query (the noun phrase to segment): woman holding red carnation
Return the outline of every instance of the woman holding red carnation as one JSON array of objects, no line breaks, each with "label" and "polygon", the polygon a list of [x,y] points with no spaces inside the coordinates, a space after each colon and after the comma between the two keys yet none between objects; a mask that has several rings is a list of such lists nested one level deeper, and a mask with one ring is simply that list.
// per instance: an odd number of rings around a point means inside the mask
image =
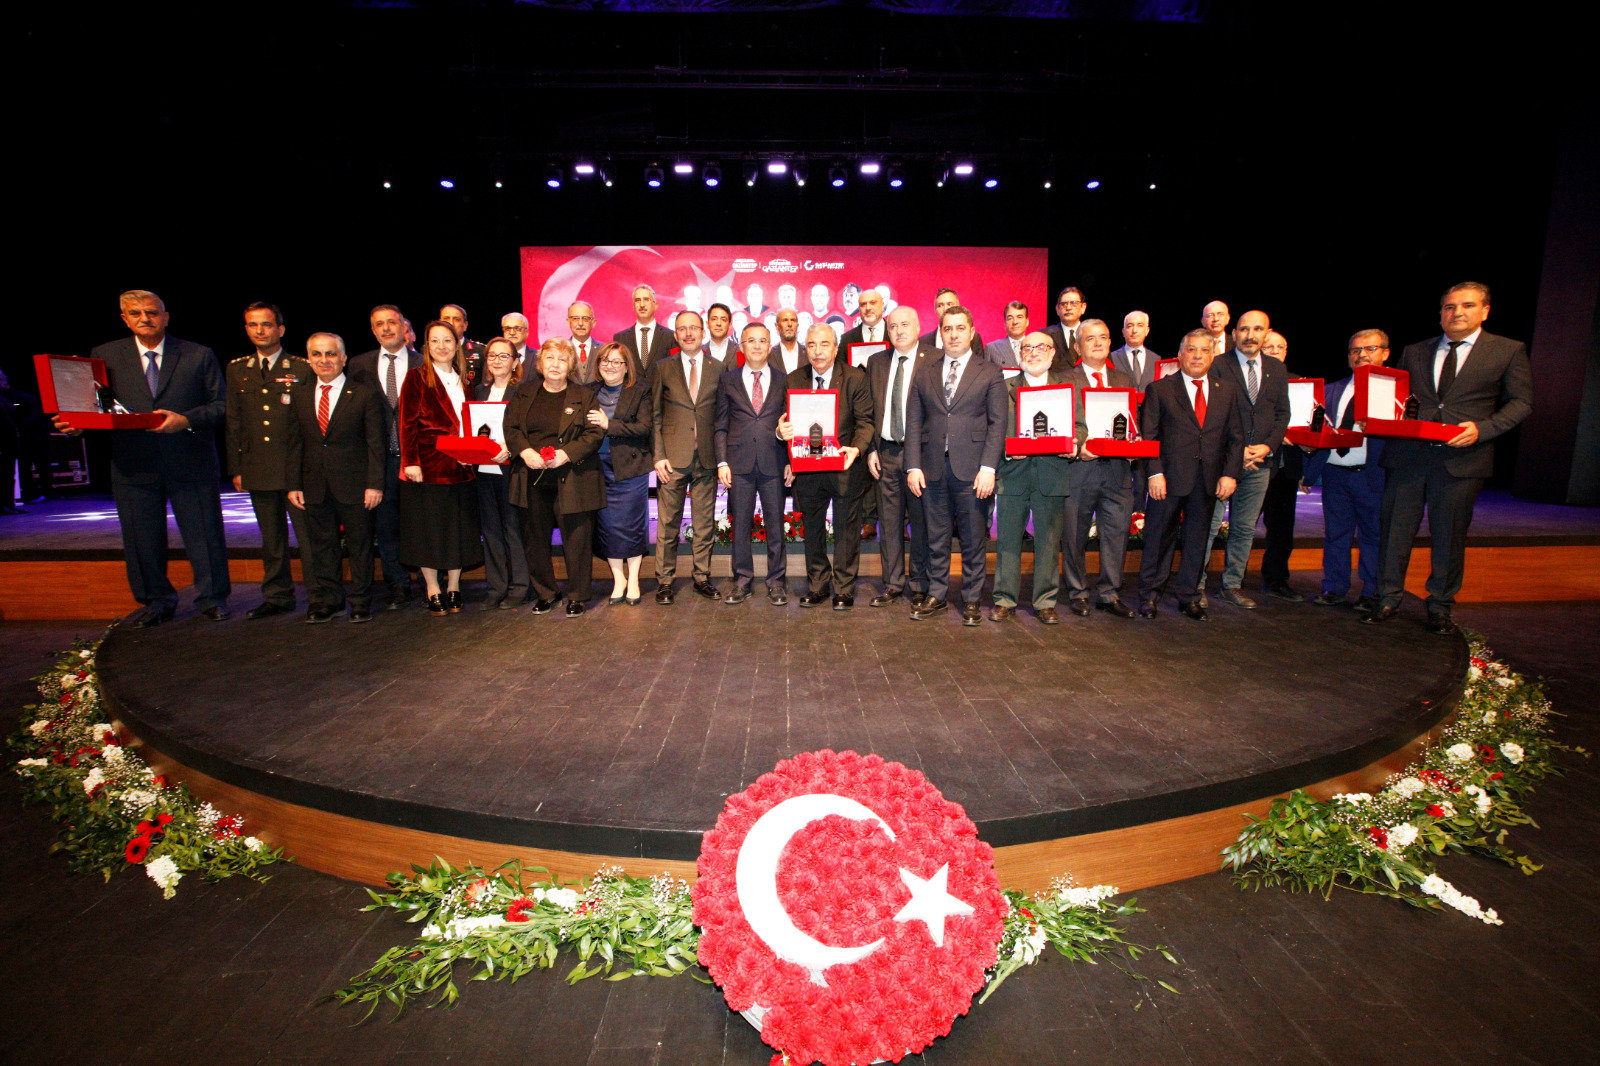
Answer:
[{"label": "woman holding red carnation", "polygon": [[549,613],[559,600],[551,553],[551,535],[559,525],[568,578],[566,615],[582,615],[591,590],[593,514],[605,505],[605,485],[597,451],[605,430],[587,419],[596,402],[594,392],[568,378],[575,357],[568,341],[554,338],[542,343],[535,361],[536,373],[523,381],[507,408],[504,425],[508,449],[522,460],[510,489],[512,503],[525,508],[523,539],[530,579],[535,595],[534,614]]},{"label": "woman holding red carnation", "polygon": [[[406,375],[400,394],[399,415],[402,473],[400,488],[400,561],[421,568],[431,615],[461,612],[460,572],[482,564],[477,493],[473,468],[437,450],[439,437],[462,435],[460,420],[465,400],[466,364],[454,326],[438,320],[427,323],[423,333],[429,358]],[[442,570],[447,578],[442,589],[439,578]]]}]

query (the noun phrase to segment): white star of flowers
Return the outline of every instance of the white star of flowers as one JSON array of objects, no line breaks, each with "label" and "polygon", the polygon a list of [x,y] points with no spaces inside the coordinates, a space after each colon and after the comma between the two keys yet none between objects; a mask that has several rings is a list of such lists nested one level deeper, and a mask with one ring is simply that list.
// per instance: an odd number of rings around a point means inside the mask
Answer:
[{"label": "white star of flowers", "polygon": [[944,921],[947,916],[968,915],[974,912],[973,906],[947,893],[948,864],[944,864],[931,879],[923,880],[905,868],[898,869],[901,879],[912,894],[911,898],[892,919],[898,922],[920,921],[924,922],[935,944],[942,946],[944,933]]}]

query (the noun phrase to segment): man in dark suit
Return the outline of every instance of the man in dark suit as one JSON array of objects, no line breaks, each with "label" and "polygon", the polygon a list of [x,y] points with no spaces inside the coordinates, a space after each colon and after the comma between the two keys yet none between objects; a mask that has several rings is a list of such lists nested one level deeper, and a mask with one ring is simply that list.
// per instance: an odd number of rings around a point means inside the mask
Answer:
[{"label": "man in dark suit", "polygon": [[707,333],[703,348],[708,357],[722,363],[730,370],[741,365],[739,338],[731,334],[732,312],[728,305],[714,302],[706,311],[705,322]]},{"label": "man in dark suit", "polygon": [[770,336],[763,323],[747,323],[737,347],[746,357],[743,368],[729,366],[719,379],[715,436],[719,482],[729,490],[729,512],[732,528],[734,585],[725,598],[727,604],[740,604],[751,596],[754,576],[752,534],[756,501],[760,500],[766,534],[767,560],[766,589],[769,603],[777,607],[786,604],[786,540],[783,528],[785,488],[793,482],[786,449],[777,431],[786,408],[787,383],[784,375],[769,366]]},{"label": "man in dark suit", "polygon": [[1464,282],[1449,289],[1441,300],[1441,335],[1405,348],[1398,367],[1409,373],[1411,393],[1419,400],[1420,419],[1459,426],[1462,431],[1445,444],[1399,438],[1388,441],[1381,461],[1386,473],[1382,523],[1383,543],[1379,579],[1380,607],[1362,621],[1380,624],[1398,613],[1413,543],[1426,508],[1432,542],[1432,566],[1426,586],[1429,630],[1444,636],[1456,632],[1451,609],[1463,580],[1466,542],[1477,494],[1494,469],[1493,440],[1519,424],[1531,413],[1533,393],[1530,365],[1524,343],[1488,333],[1482,328],[1490,309],[1490,290],[1480,282]]},{"label": "man in dark suit", "polygon": [[963,625],[981,626],[979,601],[987,574],[986,552],[995,479],[1004,446],[1007,395],[1001,370],[974,353],[975,334],[970,311],[958,305],[945,312],[939,328],[944,344],[943,358],[928,361],[915,380],[907,405],[907,488],[915,495],[927,494],[924,504],[929,534],[929,594],[911,613],[912,620],[930,619],[947,608],[952,534],[960,538],[962,554]]},{"label": "man in dark suit", "polygon": [[[1160,356],[1145,346],[1150,327],[1148,313],[1136,310],[1125,315],[1122,331],[1124,345],[1111,352],[1111,367],[1126,376],[1135,390],[1142,394],[1156,378]],[[1143,514],[1147,508],[1147,478],[1142,461],[1130,461],[1132,497],[1131,504],[1133,512]]]},{"label": "man in dark suit", "polygon": [[844,333],[840,340],[840,354],[848,360],[850,345],[858,343],[888,343],[890,339],[884,316],[884,299],[874,288],[861,291],[858,301],[858,308],[861,318],[860,323]]},{"label": "man in dark suit", "polygon": [[[613,340],[624,345],[633,360],[636,380],[643,380],[646,374],[653,371],[656,364],[672,353],[675,339],[673,332],[662,327],[655,319],[657,304],[653,289],[647,285],[640,285],[634,289],[632,296],[636,320],[630,327],[614,334]],[[715,386],[713,382],[712,395],[714,402]]]},{"label": "man in dark suit", "polygon": [[[1060,567],[1058,561],[1069,481],[1070,456],[1077,450],[1075,442],[1057,455],[1004,455],[997,473],[995,496],[997,515],[997,565],[990,619],[998,623],[1014,616],[1020,598],[1022,541],[1031,515],[1033,526],[1033,562],[1032,603],[1037,621],[1046,625],[1060,624],[1056,606],[1060,590]],[[1019,437],[1017,389],[1069,383],[1070,372],[1054,368],[1055,347],[1048,335],[1038,331],[1024,335],[1019,349],[1020,373],[1006,380],[1006,437]],[[1070,409],[1055,428],[1071,442],[1074,432],[1067,423],[1073,416]]]},{"label": "man in dark suit", "polygon": [[1069,369],[1076,358],[1076,331],[1087,310],[1087,304],[1080,289],[1075,286],[1067,286],[1058,293],[1055,306],[1059,321],[1047,327],[1044,332],[1050,336],[1056,348],[1056,360],[1054,365],[1061,370]]},{"label": "man in dark suit", "polygon": [[347,595],[342,579],[341,526],[350,560],[352,579],[348,600],[351,623],[369,622],[373,573],[373,513],[383,497],[385,438],[383,404],[373,387],[346,376],[346,348],[341,336],[318,332],[307,339],[308,359],[316,380],[295,389],[289,431],[289,502],[304,511],[315,565],[315,587],[309,591],[308,623],[324,623],[345,610]]},{"label": "man in dark suit", "polygon": [[455,329],[466,364],[465,386],[469,387],[481,380],[483,375],[483,344],[467,337],[469,322],[464,308],[457,304],[446,304],[440,308],[438,319],[450,325]]},{"label": "man in dark suit", "polygon": [[[596,353],[602,345],[593,335],[595,320],[592,305],[584,301],[577,301],[570,305],[567,312],[567,322],[569,330],[569,342],[572,346],[574,354],[573,380],[592,384],[599,380],[599,376],[595,364]],[[640,380],[640,367],[635,365],[635,380]],[[531,367],[524,370],[524,376],[531,376]],[[636,358],[630,351],[629,359],[633,362]],[[536,342],[534,350],[536,355],[538,346]]]},{"label": "man in dark suit", "polygon": [[[103,360],[110,390],[128,412],[161,414],[163,421],[151,430],[112,430],[111,483],[120,522],[131,593],[144,609],[126,623],[132,628],[147,628],[171,619],[175,611],[178,593],[167,577],[166,509],[169,500],[194,575],[197,606],[205,617],[217,622],[231,617],[225,604],[231,591],[220,502],[219,471],[214,439],[215,425],[225,417],[226,397],[223,375],[212,349],[166,334],[169,316],[160,297],[146,290],[131,290],[119,298],[122,317],[132,336],[95,347],[89,356]],[[58,416],[55,428],[74,436],[80,434]]]},{"label": "man in dark suit", "polygon": [[378,551],[385,582],[388,588],[387,610],[400,610],[413,595],[410,570],[399,561],[399,482],[401,473],[398,422],[398,408],[401,388],[410,369],[421,366],[424,358],[408,346],[406,321],[399,308],[390,303],[373,307],[369,315],[370,327],[380,347],[353,357],[349,362],[348,375],[351,380],[368,384],[380,395],[384,417],[386,457],[382,500],[374,514]]},{"label": "man in dark suit", "polygon": [[[1260,511],[1289,420],[1287,372],[1282,363],[1263,355],[1260,347],[1271,327],[1267,314],[1254,309],[1242,315],[1233,331],[1234,349],[1214,362],[1213,371],[1232,384],[1245,436],[1242,477],[1228,503],[1229,528],[1220,598],[1231,605],[1252,610],[1257,604],[1242,589]],[[1213,543],[1223,520],[1222,507],[1213,508],[1208,545]],[[1199,592],[1203,604],[1205,596],[1205,574],[1202,568]]]},{"label": "man in dark suit", "polygon": [[[1293,548],[1297,500],[1302,491],[1301,483],[1304,477],[1304,452],[1297,446],[1286,444],[1268,461],[1271,473],[1261,512],[1265,533],[1265,544],[1261,569],[1264,591],[1275,598],[1291,602],[1303,602],[1304,597],[1289,585],[1289,563]],[[1280,332],[1269,331],[1262,345],[1262,354],[1286,366],[1287,340]]]},{"label": "man in dark suit", "polygon": [[[799,604],[807,609],[828,601],[830,586],[834,610],[853,609],[861,530],[860,498],[866,486],[865,463],[856,461],[870,446],[873,435],[872,395],[865,370],[848,366],[839,358],[832,327],[820,323],[812,326],[805,339],[809,366],[796,370],[788,379],[788,388],[838,391],[836,436],[846,464],[842,471],[816,471],[797,473],[792,484],[795,503],[802,515],[808,589]],[[807,426],[794,427],[785,416],[778,425],[778,433],[786,442],[807,431]],[[835,539],[832,563],[828,557],[825,521],[831,504]]]},{"label": "man in dark suit", "polygon": [[[919,338],[922,343],[942,352],[944,344],[941,323],[944,314],[950,309],[961,304],[958,296],[954,289],[942,288],[937,291],[934,309],[934,328]],[[981,355],[985,347],[981,335],[974,331],[970,351]]]},{"label": "man in dark suit", "polygon": [[[1358,539],[1361,588],[1356,605],[1357,614],[1368,615],[1378,608],[1378,571],[1381,554],[1381,515],[1386,476],[1381,464],[1385,440],[1367,436],[1359,447],[1315,450],[1305,458],[1303,480],[1309,485],[1321,483],[1324,533],[1322,592],[1312,601],[1319,606],[1346,606],[1351,582],[1351,546],[1353,537]],[[1382,366],[1390,356],[1388,335],[1380,330],[1361,330],[1349,338],[1347,356],[1352,372],[1362,366]],[[1354,383],[1353,375],[1326,387],[1324,401],[1329,425],[1344,429],[1355,428]]]},{"label": "man in dark suit", "polygon": [[786,376],[807,364],[804,339],[798,336],[799,321],[797,312],[791,309],[777,311],[773,321],[777,332],[769,357],[775,368]]},{"label": "man in dark suit", "polygon": [[262,538],[263,579],[261,585],[264,600],[245,615],[252,620],[293,611],[295,603],[286,521],[292,524],[302,563],[303,579],[310,588],[312,560],[303,513],[287,504],[291,389],[313,376],[307,361],[284,352],[281,341],[285,331],[279,308],[269,303],[253,303],[243,312],[247,335],[256,349],[255,354],[232,360],[226,370],[226,472],[236,491],[248,491]]},{"label": "man in dark suit", "polygon": [[1181,611],[1195,620],[1206,620],[1206,608],[1199,602],[1198,589],[1203,561],[1210,548],[1207,536],[1214,503],[1232,496],[1243,470],[1244,430],[1233,386],[1213,369],[1212,338],[1208,330],[1198,328],[1185,335],[1179,351],[1180,372],[1155,382],[1146,393],[1140,419],[1142,436],[1160,441],[1160,455],[1148,460],[1150,506],[1146,514],[1145,541],[1140,574],[1140,617],[1155,618],[1158,600],[1169,583],[1180,518],[1183,532],[1182,560],[1175,580]]},{"label": "man in dark suit", "polygon": [[[906,490],[906,463],[907,451],[906,408],[914,380],[926,363],[939,360],[939,351],[919,340],[920,323],[915,309],[900,305],[886,317],[891,347],[870,357],[867,370],[873,401],[874,437],[867,468],[875,481],[880,525],[880,557],[883,585],[881,593],[870,602],[873,607],[889,607],[911,586],[910,604],[918,607],[928,592],[928,538],[923,499]],[[909,524],[911,553],[909,568],[906,557],[905,532]]]},{"label": "man in dark suit", "polygon": [[[1089,433],[1084,413],[1084,390],[1088,388],[1133,388],[1130,377],[1107,363],[1110,350],[1109,327],[1099,319],[1083,319],[1077,329],[1078,364],[1067,379],[1073,384],[1078,446],[1077,461],[1070,465],[1065,513],[1065,548],[1062,561],[1071,611],[1082,618],[1090,615],[1090,590],[1086,569],[1086,550],[1090,528],[1098,523],[1099,573],[1095,591],[1096,607],[1117,617],[1132,618],[1135,612],[1119,599],[1132,513],[1130,459],[1115,457],[1098,457],[1082,447]],[[1034,563],[1037,583],[1039,563]]]},{"label": "man in dark suit", "polygon": [[725,365],[709,358],[702,351],[703,323],[699,313],[685,310],[678,314],[675,334],[679,349],[652,367],[653,434],[658,506],[656,565],[658,605],[674,603],[673,589],[685,496],[692,501],[693,591],[709,599],[718,599],[720,594],[711,580],[711,560],[714,544],[714,509],[717,471],[715,437],[718,381]]},{"label": "man in dark suit", "polygon": [[1219,299],[1206,303],[1202,310],[1202,326],[1213,339],[1213,358],[1220,358],[1228,349],[1227,327],[1231,321],[1231,311],[1227,304]]}]

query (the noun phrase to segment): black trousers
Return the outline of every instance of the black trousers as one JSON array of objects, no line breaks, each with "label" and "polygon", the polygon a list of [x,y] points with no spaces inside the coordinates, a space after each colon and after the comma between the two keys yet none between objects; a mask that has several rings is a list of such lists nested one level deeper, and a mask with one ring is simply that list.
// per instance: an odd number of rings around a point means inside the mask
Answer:
[{"label": "black trousers", "polygon": [[[923,497],[912,495],[906,487],[903,445],[885,440],[878,450],[881,477],[876,482],[875,491],[880,519],[879,538],[883,584],[885,591],[903,593],[908,584],[914,592],[927,594],[929,581],[929,544]],[[905,531],[910,526],[910,557],[908,566]]]},{"label": "black trousers", "polygon": [[[1265,526],[1265,546],[1262,565],[1262,578],[1265,585],[1287,583],[1289,579],[1289,561],[1293,546],[1299,485],[1303,472],[1303,457],[1297,446],[1285,442],[1283,446],[1282,465],[1274,468],[1262,506],[1262,516]],[[1268,461],[1277,462],[1277,456]]]},{"label": "black trousers", "polygon": [[1426,584],[1428,613],[1449,612],[1463,583],[1466,541],[1482,479],[1456,477],[1440,462],[1420,470],[1388,469],[1382,507],[1379,584],[1379,595],[1383,606],[1400,606],[1412,549],[1426,509],[1431,537],[1431,570]]},{"label": "black trousers", "polygon": [[529,504],[524,513],[523,542],[531,586],[538,600],[553,600],[560,596],[553,568],[552,535],[559,526],[567,570],[567,599],[586,602],[591,594],[593,552],[592,545],[594,511],[557,515],[557,485],[530,486],[528,496]]},{"label": "black trousers", "polygon": [[[804,548],[809,592],[814,595],[823,594],[831,585],[834,596],[853,596],[858,570],[862,521],[860,515],[861,482],[854,463],[851,470],[843,473],[828,471],[795,475],[793,489],[795,504],[802,514]],[[834,550],[830,564],[825,524],[831,503],[834,532]]]},{"label": "black trousers", "polygon": [[1176,579],[1177,597],[1181,605],[1198,600],[1198,587],[1210,550],[1208,542],[1212,512],[1218,500],[1205,489],[1204,477],[1197,477],[1191,491],[1183,497],[1174,497],[1170,492],[1164,500],[1149,498],[1144,533],[1144,547],[1140,572],[1139,594],[1141,601],[1156,601],[1170,584],[1173,554],[1178,545],[1181,518],[1182,554]]},{"label": "black trousers", "polygon": [[773,589],[784,586],[787,571],[786,540],[783,530],[783,519],[786,490],[781,473],[767,476],[753,468],[749,474],[732,474],[732,484],[729,490],[729,513],[732,530],[732,571],[737,586],[748,590],[754,583],[754,544],[752,540],[753,520],[756,501],[759,495],[766,534],[767,565],[766,588]]},{"label": "black trousers", "polygon": [[936,600],[948,600],[950,592],[951,554],[953,539],[960,539],[962,561],[961,590],[963,604],[978,605],[987,577],[987,549],[994,496],[978,499],[974,483],[956,477],[947,454],[943,457],[944,471],[940,480],[928,482],[924,490],[924,503],[929,541],[929,596]]},{"label": "black trousers", "polygon": [[400,457],[398,453],[387,456],[382,501],[373,513],[378,550],[385,582],[392,593],[408,589],[412,572],[400,563]]},{"label": "black trousers", "polygon": [[120,523],[131,593],[136,601],[166,614],[176,608],[177,592],[167,576],[167,505],[169,500],[194,576],[198,609],[224,606],[231,592],[218,481],[172,481],[159,478],[148,483],[113,480],[112,487]]},{"label": "black trousers", "polygon": [[[307,581],[309,599],[313,605],[335,612],[343,609],[347,600],[352,610],[366,611],[370,609],[373,580],[373,511],[369,511],[360,503],[342,503],[333,499],[330,493],[319,503],[307,503],[304,514],[314,565],[315,577]],[[351,566],[351,580],[347,595],[342,576],[342,560],[347,552]],[[342,526],[344,534],[342,551],[340,532]]]},{"label": "black trousers", "polygon": [[261,588],[265,602],[292,609],[296,605],[288,539],[288,525],[292,525],[302,564],[303,581],[309,594],[313,588],[315,561],[309,546],[306,512],[289,504],[286,491],[251,490],[249,494],[261,536],[264,573]]}]

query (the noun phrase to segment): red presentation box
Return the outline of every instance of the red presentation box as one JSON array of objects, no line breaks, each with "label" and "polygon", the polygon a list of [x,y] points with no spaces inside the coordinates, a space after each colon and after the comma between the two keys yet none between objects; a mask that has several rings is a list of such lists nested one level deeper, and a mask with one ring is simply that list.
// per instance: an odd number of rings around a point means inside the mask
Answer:
[{"label": "red presentation box", "polygon": [[1159,456],[1160,442],[1153,440],[1131,439],[1119,441],[1109,437],[1112,419],[1119,413],[1127,413],[1129,438],[1137,437],[1137,391],[1126,388],[1089,388],[1084,390],[1084,410],[1088,436],[1084,444],[1085,450],[1102,457],[1141,458]]},{"label": "red presentation box", "polygon": [[[794,430],[794,437],[789,443],[788,459],[794,473],[844,470],[846,457],[839,451],[838,434],[838,390],[796,390],[790,389],[787,394],[787,417]],[[809,427],[814,424],[819,425],[823,432],[824,456],[809,455]]]},{"label": "red presentation box", "polygon": [[34,358],[42,408],[46,414],[58,414],[75,429],[150,429],[162,424],[164,416],[152,413],[106,413],[98,410],[96,387],[108,384],[103,360],[71,356],[36,354]]},{"label": "red presentation box", "polygon": [[1015,425],[1020,433],[1024,427],[1032,427],[1036,413],[1046,415],[1048,429],[1065,432],[1048,433],[1044,435],[1008,437],[1005,443],[1005,453],[1012,456],[1035,455],[1065,455],[1072,450],[1074,425],[1073,386],[1068,384],[1038,386],[1021,386],[1016,391]]},{"label": "red presentation box", "polygon": [[1351,430],[1340,430],[1332,426],[1334,412],[1326,411],[1324,428],[1315,434],[1309,428],[1315,408],[1325,405],[1325,379],[1290,378],[1288,384],[1290,395],[1291,421],[1284,438],[1291,444],[1317,449],[1357,447],[1363,442],[1364,434]]},{"label": "red presentation box", "polygon": [[[468,401],[463,404],[461,422],[473,435],[467,436],[440,437],[437,442],[438,450],[461,462],[474,465],[493,465],[504,444],[503,417],[508,404],[502,401],[491,402]],[[484,425],[490,426],[491,434],[486,437],[477,435],[477,430]]]},{"label": "red presentation box", "polygon": [[1363,424],[1365,435],[1377,437],[1415,439],[1443,443],[1452,440],[1463,431],[1458,425],[1402,418],[1406,397],[1410,396],[1409,375],[1405,370],[1367,366],[1356,369],[1354,376],[1354,402],[1357,406],[1356,421]]},{"label": "red presentation box", "polygon": [[853,343],[847,346],[847,362],[854,367],[865,368],[871,356],[888,349],[890,345],[886,342],[861,342]]},{"label": "red presentation box", "polygon": [[1171,376],[1179,372],[1179,362],[1177,358],[1170,358],[1158,360],[1157,365],[1157,380]]}]

